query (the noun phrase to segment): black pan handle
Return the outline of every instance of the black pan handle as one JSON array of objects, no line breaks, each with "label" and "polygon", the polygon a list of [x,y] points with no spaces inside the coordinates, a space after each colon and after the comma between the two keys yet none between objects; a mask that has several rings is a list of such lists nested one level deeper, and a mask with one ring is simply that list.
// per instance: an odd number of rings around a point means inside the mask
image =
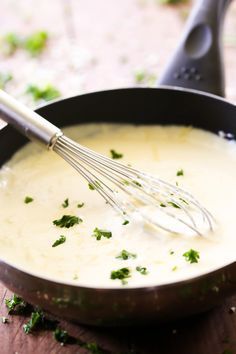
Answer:
[{"label": "black pan handle", "polygon": [[202,91],[213,93],[220,96],[224,96],[224,75],[222,55],[222,46],[221,35],[225,11],[232,0],[198,0],[187,22],[185,30],[179,44],[176,49],[171,59],[160,78],[158,85],[165,85],[178,86],[186,88],[191,88]]}]

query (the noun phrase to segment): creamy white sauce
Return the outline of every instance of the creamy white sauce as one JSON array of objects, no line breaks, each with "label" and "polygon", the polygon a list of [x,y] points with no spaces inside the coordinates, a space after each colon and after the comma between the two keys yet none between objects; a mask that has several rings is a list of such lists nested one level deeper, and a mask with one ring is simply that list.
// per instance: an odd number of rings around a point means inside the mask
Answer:
[{"label": "creamy white sauce", "polygon": [[[75,140],[109,157],[111,148],[125,155],[119,161],[155,175],[172,183],[178,182],[180,187],[187,189],[207,207],[216,218],[218,226],[211,238],[199,237],[188,237],[181,235],[171,235],[157,229],[153,230],[143,223],[131,221],[128,225],[122,225],[123,220],[96,192],[89,189],[86,181],[72,168],[53,152],[45,151],[31,143],[16,153],[13,157],[0,171],[0,204],[1,216],[0,239],[0,258],[37,275],[59,281],[82,285],[100,287],[130,287],[163,284],[192,277],[217,268],[228,263],[235,261],[235,252],[236,240],[235,233],[236,223],[235,214],[236,192],[235,184],[236,178],[236,144],[225,140],[211,133],[188,127],[179,127],[116,125],[99,124],[101,125],[82,125],[65,129],[66,134]],[[83,222],[68,229],[55,226],[51,221],[61,218],[64,214],[80,216]],[[128,284],[122,285],[120,280],[111,280],[110,275],[112,270],[117,270],[124,267],[130,268],[131,277],[127,279]],[[92,235],[95,227],[109,230],[113,233],[111,239],[103,238],[99,242]],[[182,254],[190,249],[198,250],[200,257],[199,262],[191,264],[185,260]],[[123,249],[138,255],[135,259],[122,260],[116,258]],[[66,235],[66,242],[56,247],[51,246],[62,235]],[[147,267],[148,275],[143,275],[136,271],[137,266]],[[34,199],[32,203],[24,204],[25,196],[30,196]],[[66,198],[70,199],[68,208],[63,208],[62,203]],[[176,172],[180,169],[184,169],[184,176],[177,177]],[[78,208],[77,203],[86,203],[82,208]]]}]

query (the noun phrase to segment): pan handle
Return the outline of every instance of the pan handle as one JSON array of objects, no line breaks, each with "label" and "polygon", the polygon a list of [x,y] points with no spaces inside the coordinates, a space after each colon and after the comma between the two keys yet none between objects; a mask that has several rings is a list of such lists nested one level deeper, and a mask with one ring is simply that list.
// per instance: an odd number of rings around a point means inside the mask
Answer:
[{"label": "pan handle", "polygon": [[225,96],[224,87],[224,72],[223,68],[221,35],[225,11],[232,0],[198,0],[187,22],[185,30],[179,44],[160,78],[158,85],[167,85],[184,87],[212,93],[221,96]]}]

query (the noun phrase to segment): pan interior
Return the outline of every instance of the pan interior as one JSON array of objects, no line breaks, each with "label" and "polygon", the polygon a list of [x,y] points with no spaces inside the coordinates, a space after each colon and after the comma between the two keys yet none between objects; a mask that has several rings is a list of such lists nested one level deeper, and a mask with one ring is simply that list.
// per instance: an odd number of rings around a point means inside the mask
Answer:
[{"label": "pan interior", "polygon": [[[36,265],[35,274],[42,275],[37,269],[48,269],[48,276],[56,280],[72,282],[76,285],[111,287],[123,286],[122,282],[110,279],[111,271],[126,267],[132,269],[132,275],[125,286],[146,286],[167,283],[192,277],[217,268],[233,261],[234,257],[230,243],[232,239],[221,245],[222,228],[219,222],[219,232],[211,239],[187,239],[154,232],[138,224],[122,225],[122,220],[109,209],[100,198],[81,181],[75,172],[62,161],[32,145],[28,145],[25,151],[17,153],[12,163],[17,169],[12,173],[10,164],[4,172],[6,179],[2,178],[2,183],[12,183],[9,193],[0,200],[5,206],[12,197],[11,215],[5,216],[9,227],[13,220],[18,225],[20,216],[24,218],[16,239],[24,243],[24,234],[36,235],[30,239],[25,255]],[[235,171],[229,174],[227,172],[235,158],[235,143],[230,143],[212,134],[185,126],[172,126],[166,127],[92,124],[75,126],[67,131],[68,135],[86,145],[108,156],[112,148],[123,154],[123,163],[135,163],[137,167],[159,175],[173,183],[177,182],[192,189],[219,220],[222,216],[222,204],[218,202],[230,194],[232,198],[227,204],[229,208],[235,199],[230,188]],[[66,213],[80,215],[83,220],[74,233],[69,230],[56,228],[51,222]],[[182,254],[191,249],[198,250],[201,261],[196,264],[188,264]],[[91,235],[96,227],[112,230],[112,238],[99,240]],[[52,249],[53,242],[66,232],[67,242]],[[12,255],[12,248],[9,254],[11,263],[20,259],[22,249],[18,248],[17,255]],[[137,257],[130,257],[126,260],[119,257],[123,248]],[[15,240],[14,230],[12,230],[8,239],[5,243],[6,248]],[[23,200],[26,195],[33,196],[34,202],[24,205]],[[214,178],[219,169],[219,160],[221,164],[221,181]],[[63,260],[65,248],[70,255],[70,262]],[[52,272],[48,264],[48,259],[58,266]],[[228,179],[224,184],[228,189],[219,191],[226,174]],[[21,183],[19,195],[13,187],[17,183]],[[84,238],[88,240],[88,248],[94,250],[94,254],[89,254]],[[93,260],[96,254],[99,260],[94,269]],[[61,205],[69,198],[68,210]],[[226,213],[224,221],[228,226],[230,216]],[[136,267],[146,268],[146,274],[142,274]],[[6,249],[1,258],[9,260]],[[42,219],[47,215],[47,223],[37,222]],[[230,257],[222,260],[222,252]],[[82,258],[84,263],[78,267],[78,261]],[[183,169],[183,175],[177,176],[177,172]],[[72,256],[73,249],[81,252]],[[37,251],[41,251],[42,259],[38,258]],[[168,272],[165,268],[166,259],[168,259]],[[85,203],[84,207],[78,209],[77,205]],[[48,184],[48,178],[53,176],[52,182]],[[215,198],[215,191],[222,193]],[[210,199],[205,195],[206,190],[210,195]],[[71,266],[66,270],[66,262]],[[100,270],[94,275],[95,268]],[[62,176],[58,171],[66,172]],[[9,233],[6,228],[2,233]],[[225,151],[229,159],[225,159]],[[31,154],[35,154],[34,161]],[[92,218],[88,217],[92,211]],[[23,216],[20,212],[24,209]],[[229,231],[229,237],[233,233]],[[191,140],[190,149],[188,144]]]}]

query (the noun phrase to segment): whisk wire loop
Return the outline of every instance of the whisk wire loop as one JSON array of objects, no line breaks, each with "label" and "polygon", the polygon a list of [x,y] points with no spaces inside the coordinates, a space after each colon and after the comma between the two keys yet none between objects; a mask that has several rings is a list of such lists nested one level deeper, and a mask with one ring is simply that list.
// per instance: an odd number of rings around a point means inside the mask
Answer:
[{"label": "whisk wire loop", "polygon": [[[213,224],[214,220],[212,216],[192,195],[181,188],[163,180],[120,163],[91,150],[62,135],[58,137],[52,149],[57,153],[81,174],[87,181],[92,188],[97,190],[102,197],[117,211],[124,217],[131,216],[132,213],[141,215],[144,220],[168,232],[175,233],[182,233],[176,227],[176,223],[188,230],[199,235],[203,234],[202,230],[213,230]],[[157,211],[159,214],[150,216],[150,207]],[[201,223],[199,223],[199,217],[200,215]]]}]

